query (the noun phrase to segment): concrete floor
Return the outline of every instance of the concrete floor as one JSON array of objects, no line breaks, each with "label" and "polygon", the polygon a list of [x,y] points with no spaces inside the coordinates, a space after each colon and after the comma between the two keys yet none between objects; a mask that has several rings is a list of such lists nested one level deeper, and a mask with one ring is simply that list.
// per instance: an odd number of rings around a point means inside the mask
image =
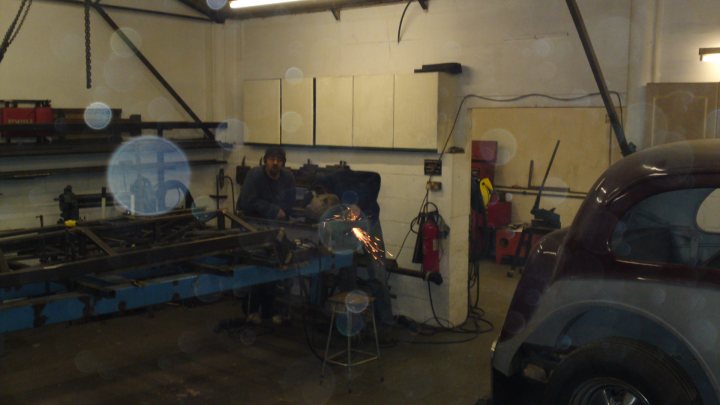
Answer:
[{"label": "concrete floor", "polygon": [[419,336],[404,328],[392,329],[390,337],[403,342],[381,347],[381,360],[353,368],[352,392],[348,393],[346,374],[343,368],[333,365],[322,383],[320,377],[321,363],[308,349],[300,322],[274,329],[265,326],[246,330],[239,337],[213,331],[219,320],[237,316],[240,301],[229,299],[202,306],[163,305],[150,313],[145,312],[82,324],[56,325],[5,335],[5,353],[0,359],[0,404],[339,404],[400,403],[433,404],[443,403],[472,404],[490,392],[489,347],[497,335],[518,278],[506,278],[507,266],[483,261],[480,272],[480,306],[496,328],[467,343],[444,345],[410,344],[418,341],[467,338],[467,335]]}]

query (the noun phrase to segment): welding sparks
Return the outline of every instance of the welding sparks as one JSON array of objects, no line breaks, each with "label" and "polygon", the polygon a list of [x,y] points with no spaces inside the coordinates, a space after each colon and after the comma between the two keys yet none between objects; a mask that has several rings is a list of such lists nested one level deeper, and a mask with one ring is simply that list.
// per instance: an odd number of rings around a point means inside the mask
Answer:
[{"label": "welding sparks", "polygon": [[357,206],[351,205],[344,205],[333,207],[334,212],[328,212],[322,226],[323,235],[327,240],[328,246],[348,244],[348,238],[355,239],[361,243],[372,259],[378,261],[382,260],[385,254],[392,257],[390,253],[385,251],[382,247],[382,240],[378,237],[371,236],[364,228],[367,228],[367,220]]},{"label": "welding sparks", "polygon": [[357,239],[365,246],[366,250],[371,256],[375,260],[381,260],[383,257],[383,253],[387,253],[388,256],[393,257],[389,252],[385,252],[380,246],[381,240],[377,237],[373,237],[365,231],[357,227],[353,227],[352,231]]}]

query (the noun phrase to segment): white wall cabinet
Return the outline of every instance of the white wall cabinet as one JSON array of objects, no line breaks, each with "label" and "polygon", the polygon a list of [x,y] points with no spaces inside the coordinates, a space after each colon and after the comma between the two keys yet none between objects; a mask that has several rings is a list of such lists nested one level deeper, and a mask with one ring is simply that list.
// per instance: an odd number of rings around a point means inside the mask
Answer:
[{"label": "white wall cabinet", "polygon": [[394,88],[394,125],[393,148],[416,149],[440,149],[450,129],[451,120],[454,115],[453,111],[456,107],[456,80],[449,74],[432,72],[434,73],[401,74],[395,75]]},{"label": "white wall cabinet", "polygon": [[283,79],[281,83],[281,144],[304,145],[313,145],[314,127],[314,78],[302,78],[289,80]]},{"label": "white wall cabinet", "polygon": [[249,80],[244,82],[243,93],[243,117],[246,127],[245,137],[244,141],[248,143],[280,144],[280,128],[280,89],[281,83],[279,79],[270,79],[268,80]]},{"label": "white wall cabinet", "polygon": [[316,79],[316,115],[315,144],[321,146],[345,146],[349,147],[353,145],[353,77],[324,77]]},{"label": "white wall cabinet", "polygon": [[306,78],[295,80],[253,80],[244,82],[244,119],[247,126],[245,142],[252,143],[382,148],[437,150],[442,147],[450,129],[456,108],[457,83],[454,77],[448,74],[434,72],[430,73],[341,77]]},{"label": "white wall cabinet", "polygon": [[376,76],[354,76],[353,106],[353,123],[352,146],[357,147],[376,147],[391,148],[393,144],[393,133],[394,75],[378,75]]}]

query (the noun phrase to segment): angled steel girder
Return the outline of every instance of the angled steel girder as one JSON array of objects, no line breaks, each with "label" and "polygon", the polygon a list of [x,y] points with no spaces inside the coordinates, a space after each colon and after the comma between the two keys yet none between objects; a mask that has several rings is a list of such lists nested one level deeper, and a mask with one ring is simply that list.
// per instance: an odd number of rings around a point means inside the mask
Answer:
[{"label": "angled steel girder", "polygon": [[583,20],[582,16],[575,0],[566,0],[567,5],[583,47],[606,110],[623,156],[627,156],[635,151],[635,145],[628,143],[621,123],[619,119],[608,90],[603,74]]},{"label": "angled steel girder", "polygon": [[[134,44],[123,32],[115,22],[106,12],[101,5],[96,2],[91,5],[103,19],[118,35],[123,41],[133,52],[136,56],[171,95],[197,124],[202,125],[202,121],[190,107],[174,89],[151,63]],[[206,127],[202,127],[203,132],[208,139],[214,139],[214,135]]]}]

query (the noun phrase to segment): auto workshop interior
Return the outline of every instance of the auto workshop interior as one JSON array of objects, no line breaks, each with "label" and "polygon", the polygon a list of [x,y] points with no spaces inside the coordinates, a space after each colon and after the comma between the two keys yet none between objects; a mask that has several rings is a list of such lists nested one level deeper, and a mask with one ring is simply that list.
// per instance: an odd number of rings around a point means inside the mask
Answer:
[{"label": "auto workshop interior", "polygon": [[0,0],[0,404],[645,404],[720,404],[720,234],[720,146],[717,141],[720,94],[720,1],[700,0]]}]

